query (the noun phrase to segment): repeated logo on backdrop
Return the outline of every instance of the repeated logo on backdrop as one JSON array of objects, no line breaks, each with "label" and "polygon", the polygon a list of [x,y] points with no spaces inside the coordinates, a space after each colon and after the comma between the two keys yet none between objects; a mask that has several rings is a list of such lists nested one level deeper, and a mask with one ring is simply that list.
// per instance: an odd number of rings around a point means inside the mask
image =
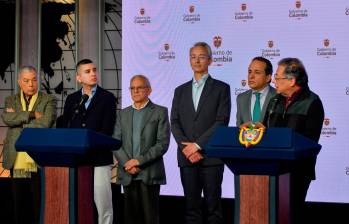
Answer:
[{"label": "repeated logo on backdrop", "polygon": [[146,15],[146,11],[145,8],[140,8],[139,11],[139,15],[134,17],[134,23],[137,24],[144,26],[144,25],[152,23],[151,22],[151,17]]},{"label": "repeated logo on backdrop", "polygon": [[295,2],[294,8],[290,9],[289,10],[289,18],[294,19],[300,20],[301,19],[308,17],[309,13],[308,10],[303,8],[302,6],[302,2],[298,0],[296,1]]},{"label": "repeated logo on backdrop", "polygon": [[212,65],[215,66],[222,66],[227,63],[231,63],[232,61],[232,50],[222,48],[223,44],[223,38],[220,36],[218,35],[213,37],[213,44],[214,48],[212,50]]},{"label": "repeated logo on backdrop", "polygon": [[336,56],[336,49],[335,47],[331,47],[331,40],[327,38],[325,38],[322,43],[323,46],[319,48],[317,48],[317,56],[325,58],[330,58]]},{"label": "repeated logo on backdrop", "polygon": [[200,22],[200,14],[195,12],[196,10],[194,5],[190,5],[188,11],[190,12],[188,13],[184,13],[182,17],[183,17],[183,22],[187,23],[191,23],[192,24],[198,22]]},{"label": "repeated logo on backdrop", "polygon": [[254,17],[253,12],[248,10],[248,7],[246,3],[242,3],[240,7],[240,10],[235,12],[234,15],[234,20],[237,21],[241,21],[246,22],[246,21],[254,19]]},{"label": "repeated logo on backdrop", "polygon": [[261,49],[261,56],[266,58],[271,59],[277,58],[281,56],[281,52],[280,49],[276,48],[275,46],[275,42],[272,40],[268,40],[267,43],[267,47],[263,49]]},{"label": "repeated logo on backdrop", "polygon": [[247,80],[243,79],[242,79],[240,83],[242,85],[239,87],[235,87],[235,95],[239,95],[239,94],[248,90],[249,90],[248,86],[247,85]]},{"label": "repeated logo on backdrop", "polygon": [[170,50],[171,47],[169,43],[165,43],[163,46],[163,50],[160,50],[158,53],[158,59],[163,61],[167,61],[167,62],[171,60],[174,60],[175,58],[175,52]]},{"label": "repeated logo on backdrop", "polygon": [[322,130],[321,135],[325,137],[330,137],[336,135],[337,135],[337,128],[333,126],[331,126],[331,123],[330,118],[324,118]]},{"label": "repeated logo on backdrop", "polygon": [[[317,201],[349,203],[349,192],[338,183],[344,183],[349,176],[349,163],[344,161],[349,155],[349,151],[344,149],[349,148],[349,139],[344,131],[348,122],[349,107],[341,105],[349,98],[349,86],[347,69],[349,46],[348,41],[349,1],[317,1],[295,0],[263,1],[246,1],[242,0],[228,1],[160,1],[156,4],[151,0],[123,1],[123,20],[132,23],[123,27],[123,73],[122,86],[127,87],[131,74],[140,73],[139,69],[146,71],[151,80],[157,80],[157,87],[152,96],[154,100],[170,109],[174,90],[180,84],[188,81],[189,64],[187,55],[189,49],[194,43],[204,41],[212,47],[212,65],[209,72],[215,77],[231,85],[232,106],[230,126],[234,126],[236,121],[236,96],[249,90],[247,68],[251,58],[259,55],[271,60],[275,70],[280,59],[286,57],[297,57],[306,64],[306,69],[312,74],[310,82],[311,87],[322,99],[326,113],[319,142],[323,147],[317,162],[317,172],[321,175],[311,188],[307,197],[307,201]],[[161,189],[163,195],[182,195],[179,171],[175,160],[177,144],[171,141],[165,164],[171,176],[170,183]],[[231,184],[235,180],[230,174],[223,182],[222,196],[227,197],[235,197]],[[122,101],[122,107],[132,104],[132,98],[125,97]],[[329,78],[328,74],[332,74],[331,88],[324,88]],[[128,95],[128,88],[122,88],[122,95]],[[324,184],[330,186],[323,189]]]}]

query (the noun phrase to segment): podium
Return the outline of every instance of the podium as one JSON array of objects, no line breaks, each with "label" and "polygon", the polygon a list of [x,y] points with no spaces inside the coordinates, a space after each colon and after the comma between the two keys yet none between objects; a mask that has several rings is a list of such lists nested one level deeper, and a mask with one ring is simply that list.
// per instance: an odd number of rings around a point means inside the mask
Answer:
[{"label": "podium", "polygon": [[121,142],[109,136],[86,129],[69,129],[31,128],[24,128],[15,145],[17,151],[22,151],[27,152],[44,171],[42,177],[42,188],[41,223],[50,224],[76,224],[85,224],[94,223],[93,190],[93,154],[104,150],[109,151],[118,149],[121,145]]},{"label": "podium", "polygon": [[293,129],[287,128],[268,128],[265,132],[260,144],[247,148],[239,142],[239,129],[235,127],[220,127],[215,130],[208,143],[205,147],[205,151],[208,156],[221,158],[230,170],[234,173],[235,191],[235,206],[234,223],[244,224],[246,223],[263,224],[290,223],[290,206],[289,183],[289,173],[291,173],[297,161],[308,158],[316,158],[322,146],[297,133]]}]

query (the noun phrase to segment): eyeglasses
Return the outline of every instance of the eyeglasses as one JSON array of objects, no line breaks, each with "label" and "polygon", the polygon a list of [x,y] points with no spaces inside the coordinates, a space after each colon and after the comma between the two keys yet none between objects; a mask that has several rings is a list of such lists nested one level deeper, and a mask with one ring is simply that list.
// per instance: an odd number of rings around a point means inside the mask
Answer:
[{"label": "eyeglasses", "polygon": [[289,79],[286,77],[276,77],[276,75],[273,76],[275,77],[273,77],[275,81],[283,80],[284,79]]},{"label": "eyeglasses", "polygon": [[141,86],[137,87],[129,87],[129,89],[132,93],[133,92],[143,91],[149,87],[146,86]]}]

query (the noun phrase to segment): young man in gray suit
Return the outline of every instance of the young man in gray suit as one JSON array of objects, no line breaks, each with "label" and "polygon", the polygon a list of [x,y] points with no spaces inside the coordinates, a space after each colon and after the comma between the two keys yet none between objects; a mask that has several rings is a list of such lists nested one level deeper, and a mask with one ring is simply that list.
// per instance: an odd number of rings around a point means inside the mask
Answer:
[{"label": "young man in gray suit", "polygon": [[[230,89],[229,85],[221,81],[212,78],[208,72],[208,67],[212,61],[212,52],[210,46],[206,43],[202,42],[198,42],[191,48],[189,54],[190,62],[193,72],[193,79],[176,88],[172,104],[171,117],[171,127],[173,135],[178,145],[177,157],[185,198],[186,207],[185,214],[185,223],[190,224],[202,224],[205,219],[208,224],[214,224],[223,223],[221,207],[221,184],[223,179],[224,163],[218,158],[208,158],[202,151],[216,127],[221,126],[227,126],[229,122],[231,106]],[[201,209],[201,197],[202,191],[204,195],[207,217],[203,217]]]},{"label": "young man in gray suit", "polygon": [[142,75],[135,75],[130,82],[130,90],[132,99],[134,104],[122,110],[117,118],[117,122],[113,137],[122,140],[122,147],[113,153],[118,160],[118,177],[117,182],[123,185],[124,193],[124,199],[125,223],[130,224],[159,224],[159,201],[160,185],[166,184],[165,167],[164,169],[163,155],[167,152],[170,139],[170,129],[167,108],[154,104],[149,100],[149,96],[152,90],[148,78]]},{"label": "young man in gray suit", "polygon": [[20,224],[21,223],[25,224],[39,223],[40,199],[40,170],[34,161],[26,153],[22,152],[17,153],[15,149],[15,143],[20,135],[23,128],[48,128],[52,127],[56,118],[56,99],[52,96],[38,91],[38,77],[36,69],[31,66],[22,66],[19,71],[18,83],[20,90],[18,94],[8,96],[5,100],[5,107],[2,116],[3,121],[8,127],[7,133],[3,148],[3,167],[10,170],[12,181],[12,189],[14,205],[14,219],[12,223]]},{"label": "young man in gray suit", "polygon": [[265,116],[269,116],[265,114],[270,100],[276,94],[274,88],[270,86],[270,83],[272,78],[273,68],[271,63],[268,59],[261,57],[256,57],[252,59],[252,60],[248,68],[248,84],[251,89],[240,94],[236,97],[237,105],[236,124],[238,127],[243,124],[262,122]]}]

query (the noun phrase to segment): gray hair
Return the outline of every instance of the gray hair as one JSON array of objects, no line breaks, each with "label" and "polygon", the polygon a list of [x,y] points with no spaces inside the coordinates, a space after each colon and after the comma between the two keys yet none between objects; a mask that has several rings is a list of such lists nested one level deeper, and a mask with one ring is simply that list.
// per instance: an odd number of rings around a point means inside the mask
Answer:
[{"label": "gray hair", "polygon": [[194,47],[200,47],[198,46],[203,47],[206,49],[206,50],[209,58],[212,59],[212,51],[210,46],[205,42],[196,42],[190,49],[189,53],[191,53],[191,52]]},{"label": "gray hair", "polygon": [[19,69],[19,78],[20,76],[23,72],[32,72],[36,74],[37,74],[37,72],[36,68],[32,66],[27,66],[28,65],[24,66],[21,66]]},{"label": "gray hair", "polygon": [[130,83],[131,84],[133,80],[137,78],[141,79],[145,82],[146,86],[146,87],[151,88],[151,85],[149,79],[145,76],[141,74],[137,74],[139,75],[135,75],[131,78]]}]

